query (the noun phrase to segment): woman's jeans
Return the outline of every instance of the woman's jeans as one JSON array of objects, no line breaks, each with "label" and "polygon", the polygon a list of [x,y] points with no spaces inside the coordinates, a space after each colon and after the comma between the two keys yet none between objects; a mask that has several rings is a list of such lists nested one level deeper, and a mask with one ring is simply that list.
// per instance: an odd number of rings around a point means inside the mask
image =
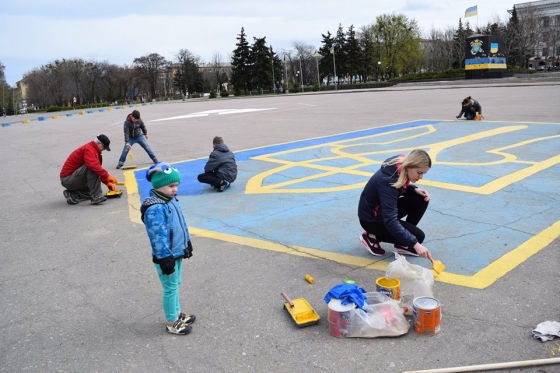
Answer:
[{"label": "woman's jeans", "polygon": [[177,320],[181,310],[179,298],[179,287],[181,283],[182,273],[182,259],[177,259],[175,262],[174,273],[170,275],[164,275],[159,264],[155,263],[154,264],[163,288],[163,294],[162,303],[165,316],[167,323],[171,323]]},{"label": "woman's jeans", "polygon": [[[152,160],[153,161],[155,161],[156,157],[149,145],[147,141],[143,135],[141,135],[137,137],[136,138],[132,137],[129,138],[129,143],[131,147],[135,144],[138,143],[146,152]],[[128,148],[125,143],[125,145],[121,155],[118,164],[120,166],[124,165],[127,156],[129,152]]]}]

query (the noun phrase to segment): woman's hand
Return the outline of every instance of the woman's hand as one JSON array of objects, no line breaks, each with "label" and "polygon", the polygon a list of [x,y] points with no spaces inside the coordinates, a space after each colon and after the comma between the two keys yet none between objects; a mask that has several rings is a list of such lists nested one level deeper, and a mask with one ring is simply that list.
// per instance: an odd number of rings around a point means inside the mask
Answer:
[{"label": "woman's hand", "polygon": [[431,199],[430,198],[428,191],[423,189],[417,188],[416,187],[415,192],[419,195],[420,195],[424,197],[424,201],[427,202]]},{"label": "woman's hand", "polygon": [[433,261],[433,259],[428,249],[421,244],[420,243],[416,243],[413,248],[417,253],[419,256],[420,257],[430,259],[430,261]]}]

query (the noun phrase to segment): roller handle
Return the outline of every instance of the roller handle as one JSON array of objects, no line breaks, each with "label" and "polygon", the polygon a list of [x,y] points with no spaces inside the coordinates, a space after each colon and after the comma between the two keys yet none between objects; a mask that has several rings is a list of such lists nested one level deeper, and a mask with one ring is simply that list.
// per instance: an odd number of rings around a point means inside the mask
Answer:
[{"label": "roller handle", "polygon": [[289,304],[292,308],[294,307],[294,303],[292,301],[287,295],[285,292],[281,292],[281,294],[283,297]]}]

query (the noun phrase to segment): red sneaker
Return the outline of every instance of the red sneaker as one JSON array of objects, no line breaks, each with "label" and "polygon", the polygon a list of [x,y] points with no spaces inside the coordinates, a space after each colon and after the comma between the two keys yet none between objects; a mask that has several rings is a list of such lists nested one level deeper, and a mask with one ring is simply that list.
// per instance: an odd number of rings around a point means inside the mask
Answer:
[{"label": "red sneaker", "polygon": [[379,242],[375,239],[369,236],[367,232],[364,232],[360,237],[359,239],[360,241],[369,253],[375,256],[381,256],[386,254],[385,250],[381,248]]}]

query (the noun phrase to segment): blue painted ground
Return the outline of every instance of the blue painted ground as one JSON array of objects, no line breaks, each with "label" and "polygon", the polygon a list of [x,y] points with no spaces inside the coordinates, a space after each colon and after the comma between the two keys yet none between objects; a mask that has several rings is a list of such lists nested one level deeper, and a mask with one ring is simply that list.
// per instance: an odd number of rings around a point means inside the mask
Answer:
[{"label": "blue painted ground", "polygon": [[[560,193],[557,184],[560,171],[558,152],[560,148],[560,124],[416,121],[408,123],[244,151],[235,152],[240,175],[232,187],[221,193],[197,181],[196,176],[203,171],[205,159],[175,164],[183,178],[178,194],[189,226],[294,246],[299,246],[363,257],[369,257],[357,239],[362,232],[357,216],[357,202],[363,186],[385,158],[395,154],[406,153],[415,148],[427,149],[434,159],[434,165],[426,176],[423,187],[430,191],[432,202],[420,226],[426,233],[426,245],[435,257],[446,264],[448,272],[466,275],[474,274],[530,238],[560,220]],[[145,180],[145,170],[135,172],[142,201],[148,194],[151,185]],[[415,264],[422,259],[409,259]]]}]

